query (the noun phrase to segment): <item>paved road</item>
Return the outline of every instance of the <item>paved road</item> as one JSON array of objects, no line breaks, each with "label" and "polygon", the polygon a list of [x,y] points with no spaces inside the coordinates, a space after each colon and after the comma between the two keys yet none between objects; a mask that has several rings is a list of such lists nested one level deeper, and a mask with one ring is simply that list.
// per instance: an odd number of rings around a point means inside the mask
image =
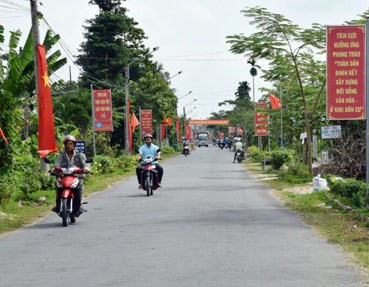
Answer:
[{"label": "paved road", "polygon": [[138,190],[135,177],[131,177],[115,185],[106,191],[95,194],[89,198],[88,213],[84,214],[75,225],[65,228],[61,227],[61,220],[55,214],[51,214],[35,224],[16,232],[0,237],[0,287],[88,286],[97,287],[129,286],[136,287],[192,287],[196,286],[207,287],[255,287],[305,287],[337,287],[362,286],[363,276],[346,262],[350,259],[336,247],[319,237],[295,215],[274,199],[265,185],[257,181],[238,164],[232,164],[232,152],[211,146],[199,148],[186,158],[182,156],[166,160],[162,164],[165,170],[163,186],[153,197],[146,197],[142,190]]}]

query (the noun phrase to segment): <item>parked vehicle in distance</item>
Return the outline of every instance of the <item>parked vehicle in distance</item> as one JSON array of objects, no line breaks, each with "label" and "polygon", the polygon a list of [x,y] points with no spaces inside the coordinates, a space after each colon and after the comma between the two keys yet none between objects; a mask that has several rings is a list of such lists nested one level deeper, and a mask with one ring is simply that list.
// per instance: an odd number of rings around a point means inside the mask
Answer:
[{"label": "parked vehicle in distance", "polygon": [[198,147],[204,146],[208,147],[209,145],[209,133],[207,132],[199,132],[198,134],[197,132]]}]

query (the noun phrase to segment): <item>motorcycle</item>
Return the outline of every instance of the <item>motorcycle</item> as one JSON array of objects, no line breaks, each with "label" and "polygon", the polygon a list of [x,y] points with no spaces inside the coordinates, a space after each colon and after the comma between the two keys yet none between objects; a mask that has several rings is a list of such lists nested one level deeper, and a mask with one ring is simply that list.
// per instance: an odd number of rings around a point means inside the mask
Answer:
[{"label": "motorcycle", "polygon": [[182,153],[183,154],[186,156],[190,153],[189,150],[189,145],[187,144],[183,144],[183,148]]},{"label": "motorcycle", "polygon": [[[142,159],[141,160],[141,180],[142,188],[146,191],[147,195],[148,196],[153,195],[153,191],[157,189],[159,187],[158,182],[158,172],[156,169],[156,165],[152,163],[157,160],[157,158],[147,157]],[[157,153],[160,153],[160,149],[158,149]]]},{"label": "motorcycle", "polygon": [[238,163],[241,163],[243,159],[243,152],[241,150],[237,150],[236,153],[236,159]]},{"label": "motorcycle", "polygon": [[[73,165],[58,168],[54,168],[49,174],[56,176],[57,180],[56,179],[57,197],[60,204],[56,208],[56,212],[62,219],[62,223],[65,228],[70,223],[76,223],[76,217],[79,217],[80,213],[80,206],[76,206],[72,203],[75,196],[75,192],[79,185],[80,180],[77,176],[78,174],[82,174],[84,173],[83,169]],[[91,159],[87,159],[85,163],[91,163],[94,161]],[[49,159],[45,158],[44,160],[46,163],[50,163]],[[83,204],[87,204],[87,202],[83,202]],[[83,211],[86,212],[87,210]]]}]

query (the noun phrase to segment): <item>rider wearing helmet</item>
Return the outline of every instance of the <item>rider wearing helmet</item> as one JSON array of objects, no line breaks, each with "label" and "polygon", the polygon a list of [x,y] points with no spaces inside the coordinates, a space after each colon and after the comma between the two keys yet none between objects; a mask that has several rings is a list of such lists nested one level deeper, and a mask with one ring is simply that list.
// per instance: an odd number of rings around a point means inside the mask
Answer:
[{"label": "rider wearing helmet", "polygon": [[[71,135],[66,135],[63,140],[64,147],[64,151],[59,153],[54,164],[54,168],[59,168],[71,165],[74,165],[82,169],[83,169],[84,173],[88,173],[90,171],[90,167],[88,163],[86,163],[86,157],[84,153],[81,153],[75,150],[76,142],[76,138]],[[74,205],[73,210],[79,210],[75,216],[79,216],[85,210],[81,207],[82,195],[84,187],[83,182],[84,174],[78,174],[79,180],[80,178],[80,183],[75,192],[75,197],[73,203]],[[61,206],[59,201],[57,197],[56,202],[56,206],[51,210],[56,212],[58,206]]]},{"label": "rider wearing helmet", "polygon": [[[144,158],[149,157],[160,159],[160,153],[157,152],[159,148],[158,146],[152,143],[153,137],[151,134],[146,134],[144,137],[145,144],[140,147],[139,150],[139,154],[137,160],[138,161],[139,161]],[[156,169],[158,172],[158,184],[160,188],[161,186],[161,182],[163,175],[163,168],[159,165],[157,161],[154,161],[155,165],[156,165]],[[139,165],[136,169],[137,180],[138,180],[140,190],[142,188],[141,177],[141,169]]]},{"label": "rider wearing helmet", "polygon": [[235,150],[233,163],[235,163],[237,151],[240,150],[242,154],[241,155],[243,159],[244,156],[243,145],[241,141],[239,139],[235,139],[235,143],[234,145],[235,149],[233,150]]},{"label": "rider wearing helmet", "polygon": [[184,146],[185,145],[189,145],[189,140],[185,137],[183,135],[182,140],[182,145]]}]

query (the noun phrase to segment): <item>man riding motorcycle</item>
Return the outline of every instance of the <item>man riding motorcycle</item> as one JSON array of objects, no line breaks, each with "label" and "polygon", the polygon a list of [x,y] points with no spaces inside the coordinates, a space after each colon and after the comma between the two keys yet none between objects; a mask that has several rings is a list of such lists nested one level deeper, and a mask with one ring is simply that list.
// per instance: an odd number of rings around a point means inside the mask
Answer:
[{"label": "man riding motorcycle", "polygon": [[[151,134],[146,134],[144,137],[145,144],[140,147],[139,150],[139,155],[137,159],[137,161],[141,161],[143,158],[150,157],[154,158],[161,159],[159,154],[157,152],[159,148],[158,146],[152,143],[153,137]],[[156,165],[156,169],[158,172],[158,187],[161,187],[161,182],[163,175],[163,168],[159,165],[157,161],[152,162]],[[141,166],[137,166],[139,167],[136,167],[136,172],[137,178],[139,185],[139,189],[142,189],[141,174]]]},{"label": "man riding motorcycle", "polygon": [[241,157],[243,158],[244,156],[243,145],[241,141],[239,140],[235,140],[235,145],[234,143],[235,150],[233,163],[235,163],[235,162],[237,156],[237,152],[238,150],[241,151]]},{"label": "man riding motorcycle", "polygon": [[[69,166],[76,166],[82,169],[84,173],[88,173],[90,170],[90,165],[86,161],[86,157],[84,153],[81,153],[75,150],[76,142],[76,138],[70,134],[63,138],[63,142],[65,149],[63,152],[59,153],[54,164],[54,168],[59,168]],[[79,216],[85,210],[81,207],[83,190],[84,189],[83,180],[86,174],[78,174],[79,180],[79,184],[74,193],[75,196],[73,202],[74,207],[73,210],[77,210],[75,216]],[[56,206],[51,211],[57,212],[58,208],[60,205],[60,200],[56,195]]]},{"label": "man riding motorcycle", "polygon": [[186,153],[184,152],[186,146],[188,149],[188,154],[189,152],[189,146],[190,142],[189,141],[186,137],[182,137],[182,147],[183,145],[182,154]]}]

